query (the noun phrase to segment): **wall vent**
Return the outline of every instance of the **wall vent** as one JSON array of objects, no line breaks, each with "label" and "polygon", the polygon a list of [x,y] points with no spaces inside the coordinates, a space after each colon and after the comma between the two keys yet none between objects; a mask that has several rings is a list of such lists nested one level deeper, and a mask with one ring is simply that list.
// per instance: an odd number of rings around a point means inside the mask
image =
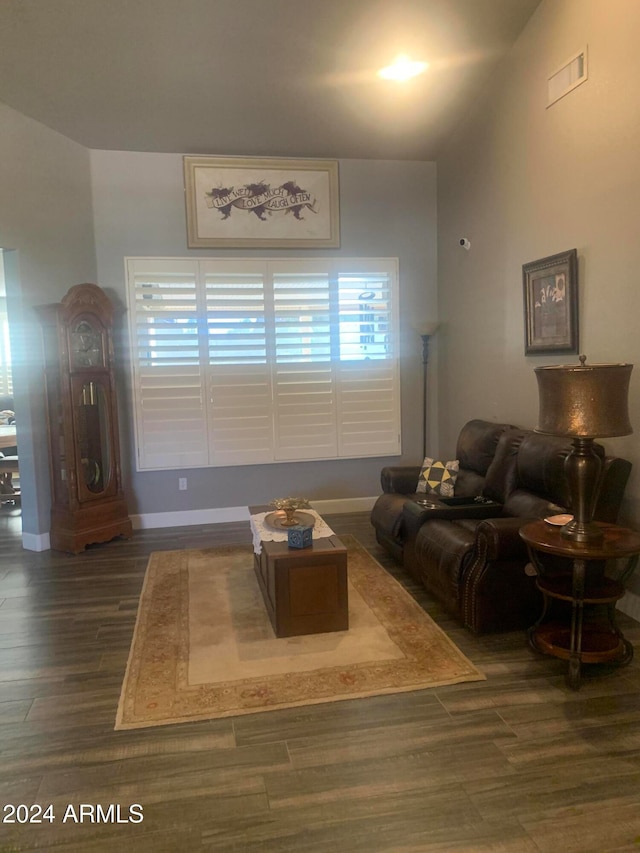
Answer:
[{"label": "wall vent", "polygon": [[587,80],[588,76],[587,63],[587,49],[585,45],[585,48],[578,52],[568,60],[548,78],[548,98],[547,107],[549,107],[578,86]]}]

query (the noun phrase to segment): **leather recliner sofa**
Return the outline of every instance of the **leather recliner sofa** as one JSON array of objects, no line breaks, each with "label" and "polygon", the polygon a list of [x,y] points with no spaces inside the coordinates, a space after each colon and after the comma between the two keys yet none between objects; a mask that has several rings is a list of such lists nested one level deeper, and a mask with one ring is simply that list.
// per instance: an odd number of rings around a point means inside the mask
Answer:
[{"label": "leather recliner sofa", "polygon": [[[480,495],[492,503],[452,506],[420,506],[415,495],[405,494],[401,504],[401,520],[396,519],[395,529],[402,542],[393,541],[389,551],[396,556],[399,547],[404,567],[450,612],[476,633],[522,629],[529,627],[540,614],[541,601],[530,566],[526,547],[519,535],[520,527],[532,520],[570,511],[568,486],[563,464],[572,446],[567,440],[509,426],[492,424],[498,433],[493,455],[481,479],[475,480]],[[595,519],[612,523],[616,521],[631,467],[628,461],[615,457],[606,457],[600,444],[596,447],[604,462],[594,513]],[[372,518],[378,540],[384,547],[389,537],[389,501],[382,501],[381,507],[374,507]],[[481,447],[488,433],[478,427],[484,422],[466,424],[462,431],[468,437],[476,429]],[[388,468],[383,480],[388,487],[400,481]],[[567,562],[557,559],[552,568],[557,571],[571,570]],[[387,530],[378,529],[383,518]]]},{"label": "leather recliner sofa", "polygon": [[[402,562],[406,532],[403,511],[404,504],[409,500],[414,501],[427,497],[424,493],[416,493],[421,465],[384,467],[381,472],[381,483],[383,494],[377,499],[371,514],[371,522],[375,529],[376,539],[398,562]],[[458,437],[455,457],[459,462],[459,471],[455,487],[455,497],[473,497],[483,495],[486,475],[495,455],[500,437],[511,425],[474,419],[464,425]],[[473,518],[485,518],[495,514],[495,506],[491,511],[478,505],[473,507]],[[448,517],[461,517],[458,509],[450,508],[444,513]]]}]

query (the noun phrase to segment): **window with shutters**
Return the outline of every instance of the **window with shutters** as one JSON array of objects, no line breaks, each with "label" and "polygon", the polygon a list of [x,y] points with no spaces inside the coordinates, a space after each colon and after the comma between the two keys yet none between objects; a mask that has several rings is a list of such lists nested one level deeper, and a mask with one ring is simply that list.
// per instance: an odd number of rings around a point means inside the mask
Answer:
[{"label": "window with shutters", "polygon": [[128,258],[127,271],[138,470],[240,465],[288,461],[395,455],[400,453],[400,407],[398,341],[398,276],[396,259],[198,259]]}]

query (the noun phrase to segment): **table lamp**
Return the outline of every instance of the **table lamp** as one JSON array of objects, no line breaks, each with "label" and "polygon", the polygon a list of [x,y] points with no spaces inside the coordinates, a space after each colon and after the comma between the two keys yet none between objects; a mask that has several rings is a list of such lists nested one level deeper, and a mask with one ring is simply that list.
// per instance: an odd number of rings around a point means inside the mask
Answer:
[{"label": "table lamp", "polygon": [[628,435],[632,432],[628,411],[628,391],[632,364],[586,364],[586,356],[580,355],[580,365],[547,366],[535,368],[539,394],[539,422],[535,432],[572,438],[572,450],[565,460],[565,467],[571,499],[573,519],[561,528],[561,536],[579,543],[596,543],[603,539],[602,530],[592,521],[602,463],[594,448],[594,439]]}]

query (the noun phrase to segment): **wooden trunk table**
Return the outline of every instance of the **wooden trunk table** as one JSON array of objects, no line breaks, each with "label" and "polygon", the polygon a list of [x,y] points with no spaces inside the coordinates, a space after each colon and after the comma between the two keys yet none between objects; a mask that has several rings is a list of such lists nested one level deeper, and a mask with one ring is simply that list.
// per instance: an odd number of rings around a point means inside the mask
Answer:
[{"label": "wooden trunk table", "polygon": [[[261,541],[261,554],[254,554],[254,568],[268,614],[277,637],[285,637],[348,630],[347,549],[336,536],[313,539],[313,546],[302,549],[289,548],[287,542]],[[248,507],[252,515],[269,510],[269,507]]]}]

